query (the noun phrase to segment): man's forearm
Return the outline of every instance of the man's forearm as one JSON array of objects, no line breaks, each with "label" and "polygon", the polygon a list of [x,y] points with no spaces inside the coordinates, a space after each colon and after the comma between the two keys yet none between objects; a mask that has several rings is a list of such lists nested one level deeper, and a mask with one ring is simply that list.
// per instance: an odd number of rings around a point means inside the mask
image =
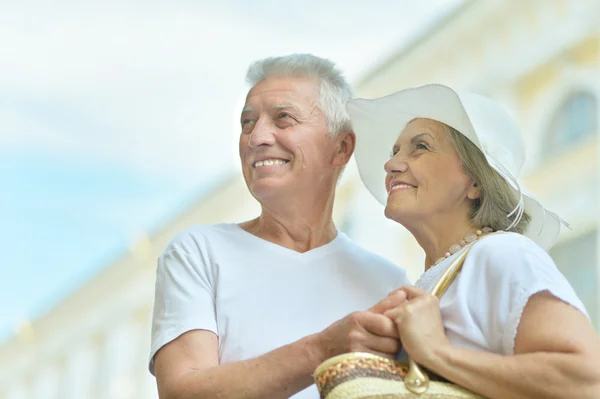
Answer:
[{"label": "man's forearm", "polygon": [[460,385],[491,399],[534,398],[546,398],[544,399],[573,397],[582,398],[597,398],[600,393],[600,372],[594,365],[592,360],[582,355],[574,354],[550,353],[542,352],[509,356],[452,348],[437,355],[437,360],[431,369],[446,378]]},{"label": "man's forearm", "polygon": [[191,399],[210,398],[245,399],[266,398],[271,399],[288,398],[313,383],[312,374],[314,370],[323,360],[315,344],[318,336],[312,335],[253,359],[222,365],[207,369],[191,370],[172,383],[169,387],[158,387],[162,399]]}]

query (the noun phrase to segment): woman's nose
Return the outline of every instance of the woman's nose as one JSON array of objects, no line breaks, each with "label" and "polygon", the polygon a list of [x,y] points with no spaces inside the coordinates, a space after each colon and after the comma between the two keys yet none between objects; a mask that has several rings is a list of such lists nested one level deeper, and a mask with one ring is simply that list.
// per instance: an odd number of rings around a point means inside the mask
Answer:
[{"label": "woman's nose", "polygon": [[396,154],[389,160],[384,164],[384,168],[387,174],[388,173],[392,173],[397,172],[402,173],[406,172],[408,168],[408,164],[407,163],[404,159],[401,159],[400,155]]}]

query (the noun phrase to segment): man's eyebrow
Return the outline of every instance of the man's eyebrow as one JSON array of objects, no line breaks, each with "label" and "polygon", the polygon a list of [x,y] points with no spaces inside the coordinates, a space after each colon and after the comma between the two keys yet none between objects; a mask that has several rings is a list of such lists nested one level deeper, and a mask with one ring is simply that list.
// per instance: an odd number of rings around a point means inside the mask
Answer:
[{"label": "man's eyebrow", "polygon": [[[276,104],[272,107],[277,110],[286,109],[292,109],[299,112],[299,108],[295,105],[290,103],[284,103],[280,104]],[[242,113],[255,112],[257,111],[251,106],[246,106],[242,109]]]},{"label": "man's eyebrow", "polygon": [[292,109],[298,112],[300,111],[298,107],[296,105],[289,103],[281,103],[283,104],[278,104],[274,105],[274,108],[279,110],[284,109]]}]

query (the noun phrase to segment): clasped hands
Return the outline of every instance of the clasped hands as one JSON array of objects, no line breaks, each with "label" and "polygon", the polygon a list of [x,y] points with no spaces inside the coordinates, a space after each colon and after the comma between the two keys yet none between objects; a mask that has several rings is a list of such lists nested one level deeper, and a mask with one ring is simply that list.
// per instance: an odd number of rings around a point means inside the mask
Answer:
[{"label": "clasped hands", "polygon": [[366,311],[354,312],[335,323],[321,333],[326,353],[325,357],[331,357],[339,354],[351,352],[366,352],[389,358],[394,360],[400,348],[400,343],[412,359],[426,367],[430,367],[438,351],[451,345],[445,335],[438,298],[418,288],[411,286],[404,286],[393,291],[384,299]]}]

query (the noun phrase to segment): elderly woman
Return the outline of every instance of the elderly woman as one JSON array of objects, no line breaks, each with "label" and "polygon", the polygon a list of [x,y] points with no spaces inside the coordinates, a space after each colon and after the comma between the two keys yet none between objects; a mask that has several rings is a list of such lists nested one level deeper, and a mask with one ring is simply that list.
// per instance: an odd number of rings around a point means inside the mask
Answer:
[{"label": "elderly woman", "polygon": [[[524,144],[516,125],[500,107],[486,98],[472,93],[460,93],[441,85],[429,85],[401,91],[380,99],[350,101],[347,106],[357,137],[356,159],[362,179],[373,195],[385,205],[385,216],[408,228],[425,252],[425,270],[415,287],[401,287],[408,300],[386,313],[397,325],[403,348],[413,360],[446,379],[489,398],[600,398],[600,341],[581,302],[546,252],[557,238],[562,221],[521,188],[517,179],[524,161]],[[428,293],[448,266],[466,247],[470,247],[461,272],[440,300]]]}]

